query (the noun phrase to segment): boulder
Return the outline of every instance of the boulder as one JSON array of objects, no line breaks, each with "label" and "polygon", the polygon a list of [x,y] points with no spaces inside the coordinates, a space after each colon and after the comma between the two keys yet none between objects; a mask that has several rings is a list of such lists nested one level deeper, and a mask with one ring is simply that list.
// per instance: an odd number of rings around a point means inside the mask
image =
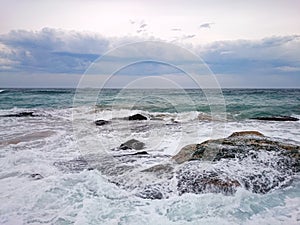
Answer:
[{"label": "boulder", "polygon": [[[235,193],[237,187],[242,187],[255,193],[263,194],[280,187],[284,187],[289,185],[300,171],[300,163],[299,158],[300,146],[284,143],[267,137],[256,131],[244,131],[242,132],[236,132],[226,138],[206,141],[199,144],[194,144],[186,146],[177,154],[173,158],[174,161],[182,165],[176,176],[178,181],[177,187],[180,194],[187,193],[200,193],[213,192],[227,194]],[[204,168],[205,163],[211,166]],[[210,163],[206,161],[212,161],[215,163]]]},{"label": "boulder", "polygon": [[128,119],[131,120],[145,120],[149,119],[145,116],[140,114],[136,114],[129,116]]},{"label": "boulder", "polygon": [[225,138],[213,140],[208,140],[203,142],[199,144],[194,144],[188,145],[184,147],[174,156],[172,158],[176,162],[180,164],[187,161],[199,159],[209,160],[213,161],[217,161],[226,158],[235,158],[247,156],[249,152],[254,151],[262,150],[269,151],[280,151],[284,154],[295,158],[299,157],[300,146],[289,144],[284,143],[277,141],[272,140],[266,137],[259,132],[255,131],[244,131],[240,132],[236,132]]},{"label": "boulder", "polygon": [[132,149],[139,150],[143,149],[145,145],[144,143],[139,141],[135,139],[131,139],[120,145],[119,149],[123,150]]}]

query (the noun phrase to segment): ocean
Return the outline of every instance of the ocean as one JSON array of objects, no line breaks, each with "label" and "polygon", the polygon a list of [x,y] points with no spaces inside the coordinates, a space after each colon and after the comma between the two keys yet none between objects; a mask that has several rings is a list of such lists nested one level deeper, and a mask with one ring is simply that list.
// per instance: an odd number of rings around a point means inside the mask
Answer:
[{"label": "ocean", "polygon": [[[264,194],[242,185],[231,193],[224,193],[208,189],[200,193],[178,191],[178,175],[169,177],[169,172],[156,175],[141,172],[157,165],[171,165],[173,171],[187,170],[199,173],[206,170],[222,171],[232,178],[243,180],[245,174],[267,174],[265,183],[272,182],[279,176],[276,170],[260,167],[257,160],[240,161],[224,159],[217,162],[193,160],[181,166],[171,160],[185,145],[200,143],[207,140],[227,137],[234,132],[247,131],[258,131],[266,136],[287,144],[300,145],[300,101],[300,89],[223,89],[221,97],[212,90],[186,89],[104,89],[100,91],[95,89],[0,89],[0,224],[143,224],[300,224],[300,173],[292,174],[281,172],[283,185],[272,186]],[[138,154],[132,149],[120,148],[120,144],[134,138],[144,144],[143,153]],[[258,158],[270,164],[279,156],[271,152],[258,151]],[[258,118],[270,118],[276,116],[295,119],[290,121],[259,120]],[[153,189],[154,185],[156,193],[154,198],[143,195],[145,188]],[[141,113],[147,120],[128,120],[129,116]],[[104,126],[95,126],[95,120],[108,121]]]}]

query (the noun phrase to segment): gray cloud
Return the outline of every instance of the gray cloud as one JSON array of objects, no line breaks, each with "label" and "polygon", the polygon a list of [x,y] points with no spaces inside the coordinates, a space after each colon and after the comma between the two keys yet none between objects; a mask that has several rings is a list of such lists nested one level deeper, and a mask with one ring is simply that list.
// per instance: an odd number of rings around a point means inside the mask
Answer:
[{"label": "gray cloud", "polygon": [[[289,68],[299,68],[300,66],[299,54],[300,48],[300,35],[291,35],[293,36],[273,37],[255,41],[245,40],[228,41],[216,42],[209,45],[203,46],[197,49],[198,54],[202,55],[205,60],[213,70],[216,73],[228,74],[249,75],[258,74],[262,75],[284,73],[290,73],[290,74],[298,72],[296,69],[286,69]],[[277,68],[286,68],[280,70]]]},{"label": "gray cloud", "polygon": [[[117,46],[128,43],[145,40],[139,37],[107,38],[96,34],[45,28],[37,32],[20,30],[11,32],[0,36],[0,73],[24,73],[57,74],[61,73],[68,74],[80,74],[84,72],[93,61],[110,49]],[[250,80],[255,76],[265,76],[264,81],[268,80],[268,76],[279,75],[282,79],[292,75],[294,85],[300,86],[300,78],[296,79],[298,77],[300,69],[300,35],[291,35],[293,36],[271,37],[256,41],[250,40],[221,41],[202,46],[194,46],[194,51],[207,63],[214,73],[224,75],[222,79],[233,76],[240,77],[239,79]],[[137,66],[135,69],[129,68],[123,71],[128,75],[146,74],[153,75],[160,73],[168,74],[172,74],[176,73],[173,68],[169,69],[163,65],[157,66],[150,63],[146,63]],[[133,51],[129,53],[132,59],[138,58],[140,54],[146,54],[158,50],[148,49],[146,46],[143,52]],[[128,54],[117,58],[112,58],[108,65],[129,56]],[[189,39],[195,37],[195,34],[182,36],[182,38]],[[172,53],[169,57],[176,57],[176,53]],[[156,54],[160,56],[162,53],[158,51]],[[9,80],[8,76],[5,81]]]},{"label": "gray cloud", "polygon": [[214,23],[204,23],[199,26],[200,29],[205,28],[210,29],[211,27]]},{"label": "gray cloud", "polygon": [[20,30],[11,32],[5,35],[0,35],[0,43],[4,46],[6,50],[0,49],[0,61],[6,59],[12,66],[6,70],[19,71],[28,71],[58,73],[79,73],[85,70],[91,62],[92,62],[100,55],[109,49],[110,41],[103,37],[95,34],[88,34],[71,31],[70,32],[59,30],[46,28],[36,32]]}]

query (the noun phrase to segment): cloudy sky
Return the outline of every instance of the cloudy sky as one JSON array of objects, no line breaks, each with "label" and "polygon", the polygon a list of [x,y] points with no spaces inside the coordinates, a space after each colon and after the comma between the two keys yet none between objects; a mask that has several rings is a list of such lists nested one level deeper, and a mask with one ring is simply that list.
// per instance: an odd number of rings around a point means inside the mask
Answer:
[{"label": "cloudy sky", "polygon": [[[233,0],[189,1],[167,0],[163,1],[89,0],[46,0],[42,1],[32,0],[0,0],[0,87],[75,87],[82,75],[93,62],[113,49],[126,44],[144,41],[160,41],[180,46],[197,55],[206,63],[222,87],[300,87],[300,0],[255,0],[251,1]],[[124,70],[120,75],[120,80],[133,79],[143,76],[151,76],[160,75],[167,76],[186,88],[194,86],[182,78],[184,75],[170,67],[142,63],[134,68]],[[154,58],[156,53],[159,58],[162,52],[158,49],[152,49],[151,53]],[[136,50],[121,57],[135,57]],[[113,86],[120,84],[116,82]]]}]

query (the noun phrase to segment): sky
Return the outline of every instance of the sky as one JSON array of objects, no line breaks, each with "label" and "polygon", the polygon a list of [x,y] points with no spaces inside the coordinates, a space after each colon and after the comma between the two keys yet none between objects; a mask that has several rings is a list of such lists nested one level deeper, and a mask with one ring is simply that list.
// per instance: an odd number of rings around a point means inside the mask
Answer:
[{"label": "sky", "polygon": [[[83,74],[101,57],[109,52],[126,44],[144,41],[156,41],[171,44],[185,49],[200,57],[214,75],[221,87],[254,88],[300,87],[300,0],[257,0],[249,1],[235,0],[187,1],[169,0],[161,1],[91,0],[45,0],[41,1],[33,0],[0,0],[0,87],[76,87]],[[186,76],[170,66],[166,67],[159,63],[149,62],[134,65],[118,73],[117,79],[109,85],[117,87],[145,76],[164,76],[184,87],[194,87],[192,82],[185,78]],[[110,63],[117,63],[129,58],[137,60],[139,53],[148,54],[154,59],[158,58],[162,55],[161,48],[131,50],[110,60]],[[168,61],[170,56],[179,54],[172,49],[165,49],[169,52],[164,60]],[[186,66],[189,62],[181,56],[177,59],[182,61],[178,65]],[[100,71],[97,78],[93,74],[93,79],[102,79]]]}]

